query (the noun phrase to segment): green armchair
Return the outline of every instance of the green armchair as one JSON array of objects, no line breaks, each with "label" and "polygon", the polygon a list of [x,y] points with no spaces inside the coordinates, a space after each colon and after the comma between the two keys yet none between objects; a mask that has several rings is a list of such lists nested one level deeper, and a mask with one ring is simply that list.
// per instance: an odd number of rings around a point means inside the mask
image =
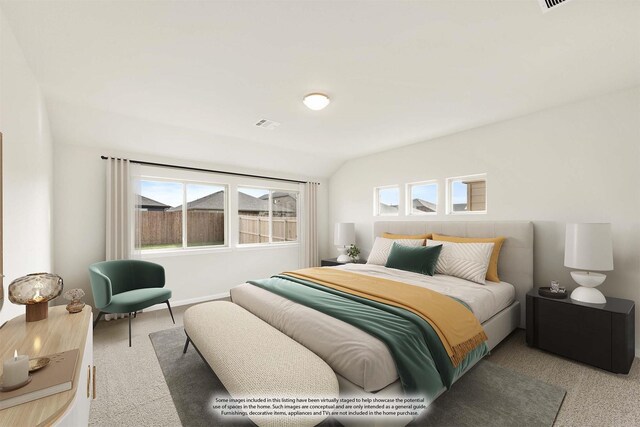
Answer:
[{"label": "green armchair", "polygon": [[100,311],[93,325],[94,328],[102,316],[106,313],[129,313],[129,347],[131,347],[131,320],[134,314],[138,311],[160,303],[166,303],[174,325],[175,321],[169,302],[172,294],[170,289],[165,289],[165,272],[162,266],[154,263],[138,260],[116,260],[94,263],[89,268],[91,284],[95,306]]}]

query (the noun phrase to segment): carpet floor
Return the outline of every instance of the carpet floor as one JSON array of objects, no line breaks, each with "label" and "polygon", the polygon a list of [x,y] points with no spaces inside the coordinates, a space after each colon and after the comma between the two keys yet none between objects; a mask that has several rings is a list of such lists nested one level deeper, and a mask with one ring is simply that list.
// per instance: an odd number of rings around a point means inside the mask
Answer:
[{"label": "carpet floor", "polygon": [[[480,425],[552,426],[565,395],[564,389],[531,378],[483,360],[454,385],[446,394],[437,399],[423,415],[413,422],[410,426],[449,426],[472,427]],[[191,345],[186,354],[182,353],[185,337],[184,330],[179,327],[153,333],[150,337],[180,418],[184,426],[238,425],[237,421],[220,416],[210,409],[215,397],[230,397],[220,382]],[[340,424],[329,419],[323,426]],[[239,425],[252,425],[248,422]]]},{"label": "carpet floor", "polygon": [[[127,334],[127,318],[107,322],[101,321],[94,331],[94,361],[97,368],[97,399],[92,402],[90,418],[90,424],[96,426],[132,425],[141,426],[179,426],[181,423],[150,339],[148,334],[174,327],[166,309],[139,314],[133,322],[133,346],[129,349]],[[525,331],[516,331],[495,349],[487,360],[496,364],[566,390],[567,394],[556,419],[555,426],[631,426],[640,424],[640,361],[636,358],[629,375],[616,375],[525,346]],[[185,307],[175,307],[176,326],[181,325]]]}]

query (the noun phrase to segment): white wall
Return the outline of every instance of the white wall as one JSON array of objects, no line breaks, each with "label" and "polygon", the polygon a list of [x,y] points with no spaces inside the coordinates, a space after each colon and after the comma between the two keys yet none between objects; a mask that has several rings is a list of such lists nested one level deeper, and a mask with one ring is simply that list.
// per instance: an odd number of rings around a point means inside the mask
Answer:
[{"label": "white wall", "polygon": [[52,271],[51,235],[52,177],[52,146],[47,115],[40,89],[20,50],[4,16],[0,10],[0,130],[3,134],[3,160],[4,248],[4,283],[5,293],[4,306],[0,314],[0,326],[6,320],[24,312],[24,307],[10,303],[6,295],[9,283],[16,278],[33,272]]},{"label": "white wall", "polygon": [[[55,267],[65,280],[65,286],[83,288],[87,294],[86,302],[93,303],[87,267],[92,263],[105,260],[105,161],[100,159],[100,155],[109,155],[141,160],[205,168],[271,175],[287,178],[292,178],[282,173],[226,167],[218,164],[172,159],[93,147],[56,143],[54,156],[55,170],[55,214],[54,245],[56,256]],[[174,304],[205,299],[227,293],[230,288],[247,280],[262,278],[290,269],[298,267],[298,247],[285,246],[278,248],[223,250],[200,254],[161,256],[154,255],[148,260],[164,265],[167,278],[167,287],[172,289]],[[319,213],[321,224],[322,248],[326,250],[328,243],[327,223],[328,211],[327,181],[321,181],[319,205],[325,207]]]},{"label": "white wall", "polygon": [[[349,161],[332,176],[330,182],[330,223],[349,221],[356,222],[357,242],[368,254],[373,240],[373,188],[377,186],[406,183],[437,178],[443,186],[445,178],[476,173],[488,173],[488,214],[481,215],[448,217],[443,210],[436,216],[416,219],[453,220],[532,220],[535,226],[535,264],[534,279],[537,286],[547,286],[552,278],[571,288],[575,286],[563,264],[564,227],[566,222],[611,222],[614,235],[614,271],[608,273],[608,279],[600,288],[605,295],[630,299],[640,303],[640,87],[544,111],[507,121]],[[640,315],[636,315],[636,343],[640,347]],[[439,201],[444,202],[443,187]],[[399,220],[411,219],[400,215]]]}]

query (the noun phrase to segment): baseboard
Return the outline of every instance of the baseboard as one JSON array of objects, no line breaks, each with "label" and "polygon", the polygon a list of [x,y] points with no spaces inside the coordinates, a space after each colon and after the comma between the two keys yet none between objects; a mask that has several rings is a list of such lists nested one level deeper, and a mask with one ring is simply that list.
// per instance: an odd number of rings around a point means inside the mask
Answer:
[{"label": "baseboard", "polygon": [[[211,295],[189,299],[181,300],[170,300],[171,307],[175,307],[192,304],[203,302],[210,301],[223,298],[228,298],[230,295],[229,291],[217,294]],[[166,304],[162,303],[148,308],[144,309],[145,312],[153,311],[157,310],[166,309]]]}]

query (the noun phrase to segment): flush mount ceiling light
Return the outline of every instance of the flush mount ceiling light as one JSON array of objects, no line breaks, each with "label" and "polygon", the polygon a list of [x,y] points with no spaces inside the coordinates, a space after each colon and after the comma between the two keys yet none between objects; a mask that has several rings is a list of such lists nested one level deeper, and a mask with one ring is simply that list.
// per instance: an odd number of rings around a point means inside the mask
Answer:
[{"label": "flush mount ceiling light", "polygon": [[312,93],[307,95],[303,99],[303,103],[310,109],[315,111],[324,109],[330,102],[330,100],[328,96],[324,94],[320,93]]}]

